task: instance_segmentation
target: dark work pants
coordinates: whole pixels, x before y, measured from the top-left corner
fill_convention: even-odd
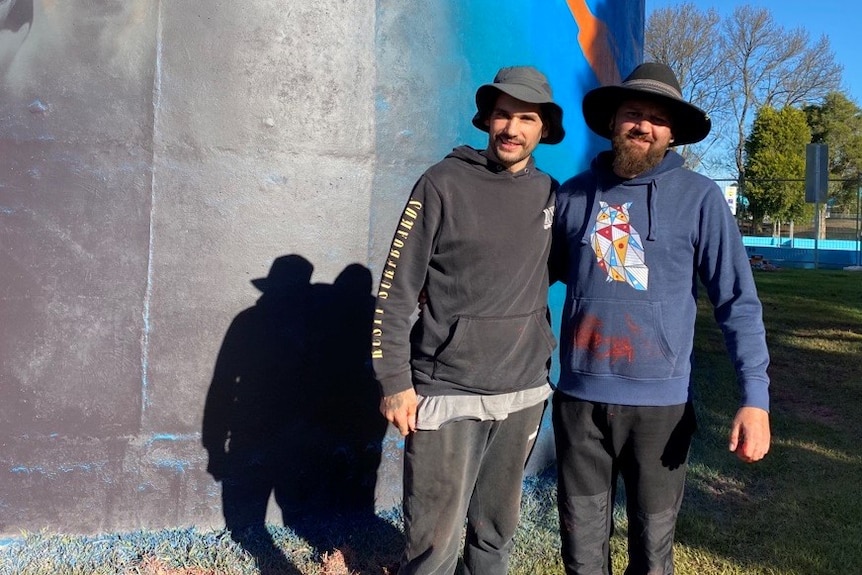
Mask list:
[[[625,486],[628,523],[628,546],[629,564],[624,575],[670,575],[674,572],[672,547],[677,516],[682,501],[689,448],[696,425],[691,404],[658,407],[609,405],[578,400],[556,391],[553,400],[553,419],[558,467],[558,505],[560,517],[563,564],[568,575],[607,575],[611,573],[609,539],[613,531],[612,515],[617,477],[621,475]]]
[[[445,424],[439,430],[414,432],[407,438],[405,450],[404,501],[406,547],[398,575],[451,575],[455,571],[465,519],[467,526],[464,560],[465,573],[473,575],[505,575],[519,517],[525,463],[534,444],[544,409],[544,403],[510,414],[507,419],[499,421],[462,420]]]

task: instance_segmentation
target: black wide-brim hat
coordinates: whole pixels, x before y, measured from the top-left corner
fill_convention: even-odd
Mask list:
[[[547,135],[539,141],[548,144],[557,144],[566,136],[562,123],[563,109],[554,102],[550,85],[546,77],[536,69],[530,66],[515,66],[500,69],[494,79],[493,83],[480,86],[476,93],[477,112],[472,120],[473,126],[488,133],[487,121],[500,93],[505,93],[521,101],[540,105],[543,124],[547,129]]]
[[[683,99],[680,86],[673,72],[668,66],[658,63],[645,63],[640,65],[619,85],[604,86],[591,90],[584,96],[582,104],[583,114],[588,127],[597,134],[608,139],[612,138],[611,121],[619,106],[626,100],[648,100],[660,103],[667,108],[671,116],[672,145],[677,146],[699,142],[707,136],[711,129],[711,119],[705,111]]]

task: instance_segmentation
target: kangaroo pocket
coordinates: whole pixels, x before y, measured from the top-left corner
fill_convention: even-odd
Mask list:
[[[669,344],[662,320],[661,304],[657,302],[595,299],[578,299],[574,303],[568,327],[563,361],[573,372],[600,375],[611,375],[634,379],[664,379],[673,377],[677,354]]]
[[[492,317],[461,316],[457,318],[452,335],[447,345],[440,350],[434,360],[434,379],[446,381],[461,387],[489,393],[506,392],[521,388],[542,377],[546,372],[550,355],[556,343],[545,316],[546,312],[543,308],[529,314],[499,318]]]

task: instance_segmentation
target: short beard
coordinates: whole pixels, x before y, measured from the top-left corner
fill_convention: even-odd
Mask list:
[[[629,134],[617,134],[612,139],[612,147],[614,152],[613,165],[613,172],[624,177],[634,177],[651,170],[661,163],[668,147],[656,147],[652,145],[644,152],[629,145]]]

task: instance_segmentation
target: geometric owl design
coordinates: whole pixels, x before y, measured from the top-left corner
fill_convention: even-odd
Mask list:
[[[646,290],[648,285],[648,269],[645,263],[644,250],[639,233],[630,225],[628,211],[631,201],[622,205],[612,206],[600,201],[600,209],[590,239],[598,264],[607,274],[607,281],[618,281],[627,283],[637,290]]]

